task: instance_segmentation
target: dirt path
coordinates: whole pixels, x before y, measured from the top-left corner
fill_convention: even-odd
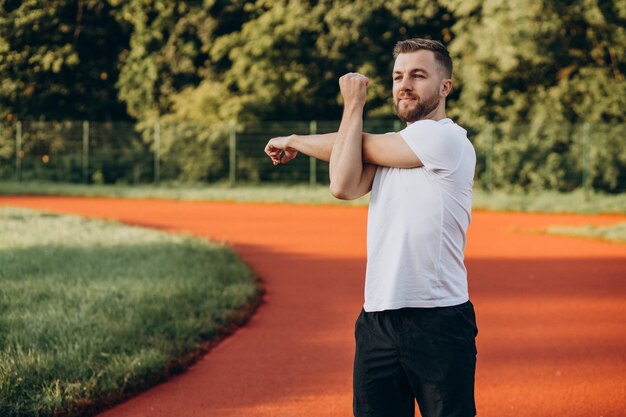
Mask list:
[[[266,302],[247,326],[223,342],[185,373],[101,415],[105,417],[140,416],[222,417],[351,416],[351,375],[353,348],[353,323],[361,307],[365,258],[365,230],[366,212],[364,208],[302,206],[40,197],[0,197],[0,205],[11,205],[111,219],[221,240],[230,243],[266,283]],[[491,213],[475,212],[467,250],[471,297],[476,307],[480,332],[478,340],[477,403],[480,417],[623,417],[626,413],[626,245],[537,234],[536,230],[549,225],[609,224],[626,221],[626,216],[577,216]]]

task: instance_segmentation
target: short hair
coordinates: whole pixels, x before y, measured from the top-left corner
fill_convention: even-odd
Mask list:
[[[452,69],[453,67],[452,60],[447,49],[441,42],[434,40],[417,38],[400,41],[396,44],[393,51],[393,56],[395,60],[400,54],[414,52],[421,50],[429,50],[433,52],[437,63],[445,70],[445,74],[448,78],[452,78]]]

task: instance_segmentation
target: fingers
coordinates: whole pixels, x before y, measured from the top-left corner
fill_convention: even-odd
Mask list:
[[[281,164],[285,164],[295,158],[297,154],[297,152],[280,151],[277,156],[273,157],[271,157],[274,166]]]
[[[340,85],[343,84],[347,86],[351,85],[357,88],[367,88],[369,84],[369,79],[362,74],[358,73],[348,73],[339,78],[339,82],[340,80]]]
[[[366,76],[360,73],[356,72],[350,72],[352,73],[347,73],[340,77],[340,80],[349,81],[347,80],[356,82],[363,83],[366,85],[368,84],[369,80]]]
[[[297,151],[292,148],[289,148],[286,144],[286,138],[281,137],[271,139],[267,144],[264,150],[266,154],[270,157],[274,166],[288,162],[297,156]]]
[[[265,152],[272,161],[274,165],[278,165],[280,162],[280,157],[282,153],[282,149],[279,148],[273,145],[272,140],[273,142],[273,139],[269,141],[264,150]]]
[[[270,143],[269,142],[265,149],[265,153],[271,158],[278,157],[282,151],[282,149],[277,147]]]
[[[339,78],[340,91],[345,102],[348,103],[356,102],[354,103],[364,104],[366,99],[367,88],[369,84],[369,79],[361,73],[348,73]]]
[[[284,164],[290,161],[296,157],[297,156],[297,152],[289,150],[285,150],[280,159],[280,163]]]

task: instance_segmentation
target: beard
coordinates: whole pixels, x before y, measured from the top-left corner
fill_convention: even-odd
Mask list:
[[[434,111],[438,107],[440,100],[439,96],[436,91],[433,94],[428,96],[423,99],[416,94],[412,93],[408,93],[398,97],[394,102],[395,111],[398,117],[404,122],[411,123],[422,119],[426,116]],[[400,98],[415,98],[416,101],[413,107],[405,106],[400,109]]]

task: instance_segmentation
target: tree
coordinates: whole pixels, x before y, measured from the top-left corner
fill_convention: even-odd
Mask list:
[[[44,119],[69,119],[116,120],[128,118],[124,104],[118,100],[115,85],[118,73],[118,54],[128,45],[128,30],[111,15],[112,8],[109,3],[96,0],[62,0],[51,2],[40,0],[0,0],[0,73],[2,77],[0,84],[0,116],[4,121],[19,118]]]
[[[496,184],[515,184],[524,188],[551,188],[567,190],[580,186],[582,163],[582,123],[623,124],[626,105],[625,57],[626,43],[626,7],[619,1],[577,1],[561,2],[526,0],[512,4],[496,0],[478,1],[447,0],[446,4],[459,19],[453,30],[456,36],[450,48],[460,66],[456,72],[461,82],[461,92],[455,116],[477,133],[477,148],[486,153],[486,125],[495,124],[497,136],[494,158]],[[624,135],[614,130],[610,137],[595,136],[594,168],[596,185],[607,190],[625,189],[626,185],[626,158],[614,153]]]
[[[372,79],[367,109],[371,115],[387,117],[392,116],[390,72],[392,67],[392,50],[397,41],[410,35],[449,39],[449,28],[453,22],[452,14],[432,2],[424,1],[408,5],[400,1],[381,1],[361,2],[260,0],[245,4],[247,19],[239,28],[231,26],[228,31],[215,30],[216,36],[205,44],[210,56],[201,84],[192,86],[174,96],[173,112],[181,116],[197,114],[195,109],[202,108],[206,118],[216,114],[219,119],[234,118],[241,120],[267,120],[338,119],[341,113],[337,79],[348,71],[362,71]]]
[[[170,126],[177,122],[213,123],[215,128],[200,127],[193,135],[169,135],[163,138],[166,149],[184,149],[186,156],[182,175],[192,179],[203,179],[214,176],[224,169],[223,158],[230,121],[237,120],[241,123],[269,120],[338,119],[341,113],[337,79],[347,71],[362,71],[372,79],[368,110],[373,116],[392,117],[393,109],[390,102],[391,86],[392,49],[396,41],[411,34],[440,38],[445,36],[453,22],[452,15],[426,0],[418,2],[420,12],[398,0],[365,2],[263,0],[253,1],[168,2],[164,4],[147,0],[124,2],[117,16],[133,26],[130,51],[122,56],[123,67],[119,82],[120,96],[128,105],[129,112],[144,123],[147,140],[151,137],[149,130],[157,118]],[[254,170],[254,164],[242,156],[240,161]]]

